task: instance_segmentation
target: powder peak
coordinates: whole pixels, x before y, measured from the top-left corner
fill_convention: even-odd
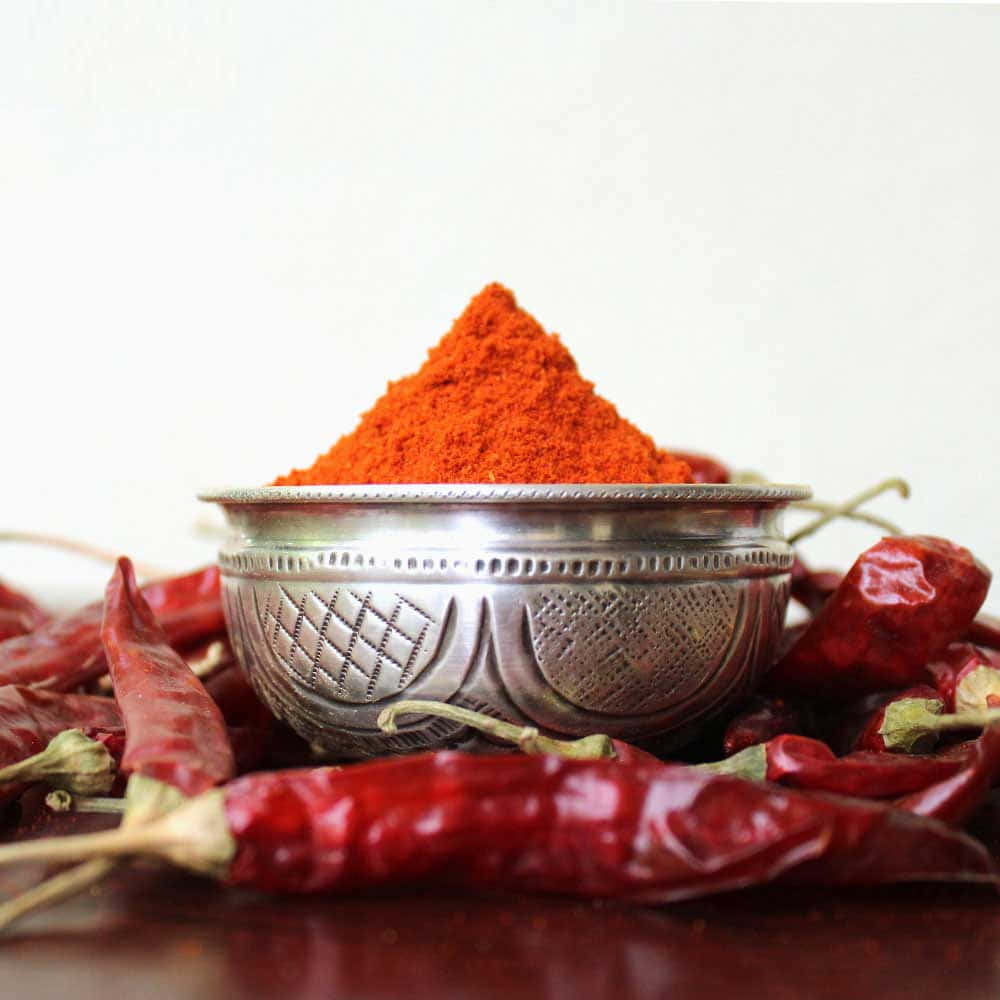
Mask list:
[[[385,393],[363,417],[355,430],[341,438],[309,468],[276,479],[275,485],[413,483],[537,483],[690,482],[688,465],[657,449],[652,440],[619,415],[613,405],[596,394],[591,383],[580,376],[574,359],[556,335],[546,332],[534,318],[518,306],[512,291],[494,282],[475,296],[416,373],[389,384]]]

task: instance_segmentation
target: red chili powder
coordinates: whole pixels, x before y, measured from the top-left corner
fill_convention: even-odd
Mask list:
[[[309,467],[275,479],[274,485],[413,483],[669,483],[692,481],[689,464],[657,448],[651,438],[619,415],[613,404],[594,393],[593,384],[580,376],[575,361],[556,335],[547,333],[531,315],[519,308],[511,291],[493,283],[476,296],[416,373],[393,382],[352,432],[342,437]]]

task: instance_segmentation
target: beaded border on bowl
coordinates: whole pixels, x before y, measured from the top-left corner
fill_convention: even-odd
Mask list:
[[[790,484],[739,485],[717,484],[523,484],[505,485],[483,484],[401,484],[397,485],[357,485],[314,487],[286,487],[230,488],[199,493],[199,500],[223,504],[324,503],[359,502],[422,503],[432,502],[501,504],[506,503],[607,502],[639,503],[690,502],[740,503],[793,501],[808,499],[813,494],[808,486]]]

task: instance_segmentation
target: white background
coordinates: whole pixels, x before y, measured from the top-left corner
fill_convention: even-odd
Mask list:
[[[325,450],[381,392],[387,379],[412,371],[473,294],[490,279],[506,282],[545,326],[558,331],[603,395],[662,444],[698,448],[838,500],[891,473],[908,476],[915,491],[909,503],[887,498],[877,509],[912,530],[952,536],[1000,571],[997,429],[1000,281],[1000,7],[601,4],[133,2],[21,3],[0,8],[0,328],[2,332],[3,528],[56,532],[87,539],[175,570],[212,558],[215,543],[195,533],[201,487],[260,484]],[[58,601],[97,593],[107,570],[80,560],[9,545],[0,549],[0,575]],[[847,565],[877,534],[840,525],[804,549],[815,562]]]

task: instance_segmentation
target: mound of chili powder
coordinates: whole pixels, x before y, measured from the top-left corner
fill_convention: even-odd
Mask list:
[[[556,335],[547,333],[532,316],[519,308],[511,291],[492,283],[476,296],[416,373],[393,382],[352,432],[342,437],[310,467],[276,479],[274,485],[406,483],[666,483],[691,482],[689,465],[656,447],[651,438],[620,416],[614,406],[594,392],[593,384],[580,376],[575,361]]]

